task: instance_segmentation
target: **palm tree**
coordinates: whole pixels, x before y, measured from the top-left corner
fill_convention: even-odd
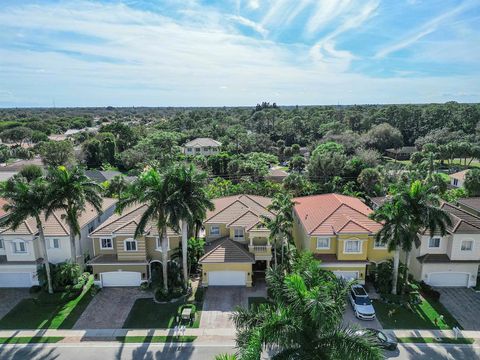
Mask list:
[[[43,221],[42,221],[47,204],[48,196],[48,189],[47,184],[43,178],[38,178],[28,182],[24,177],[19,177],[8,181],[1,191],[2,196],[9,202],[3,206],[8,215],[0,220],[0,226],[6,226],[15,230],[26,220],[31,217],[35,219],[38,232],[38,238],[41,249],[47,277],[48,291],[52,295],[53,289],[47,250],[45,241]]]
[[[162,270],[164,290],[168,292],[168,247],[167,226],[178,232],[178,215],[180,212],[176,196],[173,196],[176,190],[176,185],[172,181],[174,172],[169,168],[166,173],[159,173],[155,168],[148,168],[133,182],[128,190],[124,193],[117,206],[117,212],[121,213],[125,208],[134,204],[145,204],[146,208],[139,221],[135,231],[134,237],[137,238],[144,235],[147,225],[153,222],[157,229],[161,244],[162,252]]]
[[[275,268],[278,264],[277,257],[277,240],[280,240],[282,251],[281,250],[282,264],[284,261],[284,246],[287,245],[287,250],[292,240],[293,214],[293,203],[289,194],[283,193],[277,193],[273,199],[271,204],[266,208],[275,214],[275,216],[271,218],[266,216],[262,216],[262,221],[266,227],[270,230],[270,238],[273,243],[274,253],[274,258]]]
[[[345,307],[348,288],[342,280],[335,277],[331,272],[319,269],[318,260],[306,259],[310,265],[304,269],[298,269],[289,274],[269,269],[266,278],[272,298],[270,302],[246,309],[238,307],[231,317],[237,329],[236,340],[239,358],[243,360],[260,360],[263,349],[270,349],[276,352],[274,359],[352,359],[382,359],[382,354],[371,334],[367,332],[359,332],[357,328],[350,328],[342,325],[342,317]]]
[[[173,222],[177,220],[181,223],[182,243],[182,265],[185,285],[188,286],[188,240],[189,226],[194,226],[198,221],[202,221],[206,216],[207,210],[213,210],[214,206],[207,194],[206,189],[206,182],[207,178],[205,173],[197,171],[192,164],[188,165],[182,164],[172,168],[172,171],[168,172],[169,176],[166,180],[174,184],[175,191],[172,195],[172,200],[177,202],[177,206],[173,208],[176,210],[172,215]]]
[[[377,221],[384,223],[383,228],[377,233],[376,237],[379,242],[388,244],[388,249],[394,252],[394,269],[392,285],[392,294],[397,294],[397,288],[399,265],[400,249],[406,253],[405,260],[404,281],[407,282],[407,275],[410,256],[414,241],[418,234],[424,231],[429,231],[432,237],[435,232],[439,232],[443,236],[445,235],[447,226],[451,226],[451,220],[447,213],[439,208],[440,201],[437,192],[437,187],[431,185],[427,182],[423,182],[416,180],[409,185],[403,187],[387,201],[373,214],[372,218]]]
[[[80,234],[80,226],[78,220],[85,208],[86,204],[92,205],[98,213],[102,213],[102,204],[103,200],[101,196],[102,187],[86,176],[83,169],[79,167],[75,167],[68,169],[62,165],[58,167],[49,169],[46,180],[50,182],[50,187],[49,202],[46,214],[47,218],[52,215],[54,211],[61,210],[65,212],[65,219],[69,227],[72,263],[77,263],[76,236]],[[81,242],[79,242],[80,252],[82,254]]]

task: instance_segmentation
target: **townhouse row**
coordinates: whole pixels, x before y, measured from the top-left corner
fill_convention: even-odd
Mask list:
[[[335,194],[323,194],[294,199],[294,217],[293,236],[297,248],[311,251],[321,262],[321,266],[346,279],[356,279],[361,283],[368,281],[378,264],[393,258],[386,245],[376,242],[375,235],[382,226],[368,217],[374,211],[358,198]],[[272,199],[248,194],[214,199],[215,210],[208,212],[204,221],[206,246],[205,255],[199,260],[202,267],[202,285],[207,286],[254,286],[257,280],[262,279],[272,260],[272,247],[269,230],[262,225],[262,217],[274,218],[275,214],[268,209]],[[115,200],[104,199],[104,212],[100,215],[88,207],[81,217],[82,236],[78,239],[79,243],[77,256],[81,256],[80,247],[91,259],[86,263],[91,266],[97,284],[101,286],[138,286],[141,282],[150,280],[152,273],[161,265],[162,251],[159,234],[154,224],[148,224],[143,235],[135,238],[134,233],[140,219],[146,208],[140,204],[126,209],[120,214],[114,214]],[[480,261],[480,198],[461,199],[456,205],[445,203],[441,206],[453,220],[446,236],[418,234],[409,265],[410,271],[416,279],[437,286],[453,286],[470,287],[476,285]],[[35,273],[42,257],[36,239],[37,234],[35,222],[28,220],[15,231],[0,228],[0,287],[27,287],[39,283]],[[45,221],[45,227],[49,258],[52,263],[67,261],[71,256],[68,228],[60,212]],[[167,235],[169,258],[180,245],[181,235],[168,228]],[[373,208],[380,205],[385,199],[375,197],[372,201]]]

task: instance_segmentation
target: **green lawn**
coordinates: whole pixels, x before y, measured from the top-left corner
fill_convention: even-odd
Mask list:
[[[257,306],[264,303],[268,303],[268,300],[264,297],[249,297],[248,300],[248,306],[249,308],[253,306]]]
[[[197,336],[127,336],[125,337],[117,337],[116,340],[123,343],[166,343],[185,342],[190,343],[196,340]]]
[[[470,338],[435,338],[429,337],[425,338],[421,337],[400,337],[402,338],[397,338],[398,342],[401,343],[437,343],[460,344],[473,344],[474,340]]]
[[[64,339],[63,337],[9,337],[11,338],[4,337],[0,337],[0,344],[20,344],[41,343],[55,343],[60,341]]]
[[[179,308],[187,302],[183,301],[179,301],[172,303],[157,304],[150,298],[136,300],[122,328],[136,329],[153,328],[173,328],[176,324],[175,320]],[[185,324],[187,327],[198,328],[200,322],[202,303],[196,304],[197,310],[193,324]]]
[[[17,304],[11,311],[0,320],[0,329],[71,329],[90,302],[92,298],[90,291],[90,287],[84,291],[76,298],[64,304],[50,304],[42,303],[37,300],[32,298],[24,299]]]
[[[378,318],[384,328],[389,329],[450,329],[456,326],[461,328],[459,324],[443,306],[437,301],[423,299],[422,303],[413,306],[411,310],[403,306],[391,304],[386,304],[378,300],[373,300],[374,307]],[[443,320],[438,320],[438,327],[434,322],[436,318],[439,319],[440,315],[443,315]]]

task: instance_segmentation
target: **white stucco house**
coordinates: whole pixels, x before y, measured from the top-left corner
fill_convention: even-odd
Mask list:
[[[185,155],[200,155],[207,156],[219,153],[222,143],[210,138],[197,138],[188,142],[183,145],[183,151]]]
[[[465,180],[466,175],[468,171],[469,170],[462,170],[464,171],[457,172],[449,175],[450,179],[450,185],[456,188],[458,188],[463,187]]]
[[[25,221],[15,230],[8,228],[0,228],[0,287],[29,287],[39,284],[37,270],[42,263],[43,255],[38,240],[38,232],[34,218],[30,218]],[[64,218],[62,211],[57,211],[47,219],[43,218],[48,258],[50,263],[60,263],[71,259],[71,248],[69,234],[69,228]],[[113,214],[117,200],[105,198],[102,207],[101,215],[89,204],[79,219],[81,234],[77,239],[77,257],[81,257],[86,254],[93,254],[93,247],[87,235]]]
[[[448,203],[442,203],[441,208],[448,213],[452,221],[452,226],[448,227],[446,236],[435,235],[431,236],[427,233],[419,234],[415,245],[410,256],[409,270],[416,280],[423,281],[431,286],[452,287],[472,287],[476,285],[480,261],[480,218],[458,207]]]

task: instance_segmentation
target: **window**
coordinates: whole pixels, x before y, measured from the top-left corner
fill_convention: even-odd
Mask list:
[[[14,253],[26,253],[26,245],[25,241],[22,240],[18,241],[18,240],[12,242],[13,250]]]
[[[58,249],[60,248],[60,244],[59,239],[55,238],[51,239],[50,238],[49,244],[49,248],[52,249]]]
[[[429,248],[439,248],[440,246],[440,238],[438,237],[434,237],[429,239]]]
[[[137,251],[137,241],[132,239],[129,239],[125,240],[125,251]]]
[[[237,240],[242,240],[244,237],[244,232],[242,228],[235,228],[234,231],[234,239]]]
[[[4,250],[4,244],[3,239],[0,239],[0,249]]]
[[[472,251],[473,249],[473,241],[471,240],[463,240],[461,244],[461,251]]]
[[[113,242],[111,238],[101,238],[100,241],[101,245],[101,249],[113,249]]]
[[[198,154],[201,150],[201,148],[195,148],[195,150]]]
[[[458,179],[453,179],[453,184],[454,186],[458,186]]]
[[[359,240],[347,240],[346,242],[345,240],[344,251],[346,253],[361,253],[361,241]]]
[[[187,152],[192,152],[192,148],[190,146],[188,149],[187,147]]]
[[[378,248],[385,249],[387,246],[387,244],[381,242],[376,239],[375,238],[374,248]]]
[[[204,147],[203,150],[205,152],[207,152],[211,149],[208,147]]]
[[[220,230],[218,226],[211,226],[210,233],[210,235],[220,235]]]
[[[317,249],[329,249],[330,247],[330,238],[317,238],[316,250]]]
[[[161,242],[160,237],[157,237],[156,240],[156,249],[160,251],[162,250],[162,246]],[[167,239],[167,250],[170,250],[170,240],[168,236]]]

